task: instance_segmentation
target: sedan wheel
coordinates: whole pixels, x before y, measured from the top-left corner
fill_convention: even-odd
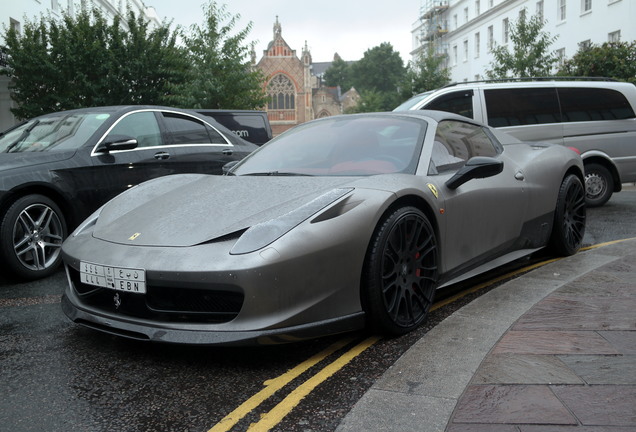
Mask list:
[[[63,215],[58,206],[50,199],[41,195],[30,195],[19,199],[11,206],[5,215],[0,226],[0,250],[5,265],[18,276],[28,279],[35,279],[47,276],[55,271],[61,260],[61,247],[66,234],[66,227]]]
[[[572,255],[578,251],[582,243],[585,231],[586,215],[585,198],[585,194],[583,186],[579,178],[574,175],[569,175],[563,181],[559,191],[553,229],[550,241],[552,249],[556,254],[567,256]]]
[[[434,298],[438,272],[438,250],[436,238],[432,225],[423,213],[415,207],[404,207],[396,210],[381,222],[373,237],[366,259],[363,277],[363,301],[370,325],[381,332],[393,335],[405,334],[419,326],[426,318]]]

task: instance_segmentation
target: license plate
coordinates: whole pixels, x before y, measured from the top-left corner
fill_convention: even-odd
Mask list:
[[[115,267],[105,266],[82,261],[80,264],[80,277],[82,283],[105,288],[132,293],[145,294],[146,288],[145,269]]]

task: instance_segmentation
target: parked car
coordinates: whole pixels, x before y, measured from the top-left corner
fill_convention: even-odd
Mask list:
[[[238,136],[259,146],[272,139],[272,132],[266,111],[252,110],[229,110],[207,109],[199,109],[195,111],[203,115],[214,118],[216,121],[229,129]]]
[[[199,173],[220,174],[225,163],[242,158],[258,147],[241,139],[212,119],[174,108],[145,106],[118,106],[81,109],[52,113],[29,120],[0,134],[0,264],[18,276],[28,279],[40,278],[52,273],[60,263],[60,250],[67,233],[100,206],[116,195],[148,179],[175,173]]]
[[[427,109],[443,110],[470,117],[506,132],[524,141],[546,141],[578,148],[582,153],[586,175],[586,199],[588,206],[600,206],[606,203],[614,192],[622,191],[622,183],[636,182],[636,88],[633,84],[604,80],[577,81],[541,79],[537,81],[490,82],[470,82],[454,84],[415,96],[395,109],[397,111]]]
[[[336,116],[304,123],[273,139],[241,161],[226,176],[180,175],[151,180],[121,194],[87,219],[64,243],[62,251],[69,282],[62,299],[62,309],[71,321],[97,330],[138,340],[199,344],[280,343],[361,328],[366,324],[386,334],[397,335],[413,330],[426,319],[436,289],[547,247],[564,256],[578,251],[585,231],[583,165],[579,155],[566,147],[544,143],[527,144],[467,118],[439,111],[420,111]]]

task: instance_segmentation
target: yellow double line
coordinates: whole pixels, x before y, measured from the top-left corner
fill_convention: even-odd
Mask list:
[[[262,415],[260,420],[249,427],[248,431],[253,432],[267,431],[282,421],[300,401],[319,385],[341,369],[353,359],[380,340],[380,336],[373,336],[366,339],[339,357],[295,389],[269,412]],[[340,340],[278,377],[264,383],[265,387],[230,413],[207,432],[227,432],[243,418],[279,390],[312,367],[321,362],[326,358],[351,343],[355,338],[349,337]]]

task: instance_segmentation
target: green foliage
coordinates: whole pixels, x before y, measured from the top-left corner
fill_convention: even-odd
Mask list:
[[[402,89],[402,96],[404,100],[408,99],[414,95],[430,90],[436,89],[449,83],[451,79],[450,69],[442,67],[445,57],[436,54],[433,47],[431,45],[426,52],[421,52],[414,63],[409,63],[406,74],[406,79]]]
[[[492,69],[485,72],[489,78],[528,77],[549,76],[559,59],[555,53],[548,50],[556,38],[543,31],[544,21],[534,14],[529,20],[525,8],[520,14],[519,21],[510,24],[509,35],[513,48],[511,53],[506,46],[497,46],[492,49],[494,60],[491,64]]]
[[[62,19],[44,18],[24,24],[21,35],[11,28],[5,31],[6,50],[8,55],[8,67],[1,72],[11,77],[12,97],[18,107],[11,110],[19,118],[28,118],[49,112],[91,106],[135,104],[167,105],[188,108],[200,108],[249,109],[264,106],[263,76],[246,61],[249,48],[243,44],[251,26],[234,35],[230,34],[237,20],[232,16],[227,24],[221,23],[230,15],[212,1],[205,10],[205,27],[192,26],[193,36],[183,36],[184,45],[177,45],[177,39],[181,30],[171,31],[166,21],[156,28],[150,28],[149,23],[129,10],[125,18],[125,30],[118,15],[110,24],[98,9],[84,10],[75,15],[64,14]]]
[[[569,76],[606,77],[636,84],[636,40],[630,43],[626,42],[620,42],[604,43],[601,45],[596,45],[578,50],[576,54],[562,65],[559,70],[558,75]]]
[[[348,63],[338,56],[337,55],[330,67],[324,72],[324,81],[326,86],[335,87],[339,86],[343,91],[347,91],[353,86],[351,78],[351,68]]]
[[[225,5],[219,6],[213,1],[204,7],[205,24],[201,26],[194,24],[190,29],[190,34],[183,35],[184,43],[188,47],[189,77],[181,88],[181,105],[195,108],[252,109],[264,106],[267,101],[263,85],[265,78],[260,70],[253,68],[249,59],[250,47],[244,44],[252,24],[234,34],[232,32],[240,15],[233,16],[227,12]]]

